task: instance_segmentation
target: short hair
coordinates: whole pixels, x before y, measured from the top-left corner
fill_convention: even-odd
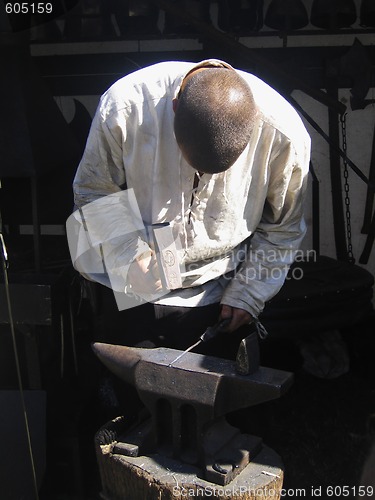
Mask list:
[[[208,68],[191,76],[179,98],[174,120],[174,128],[176,140],[185,158],[192,167],[199,171],[207,173],[214,173],[223,172],[233,165],[248,144],[254,125],[256,113],[256,108],[251,90],[248,84],[235,70],[223,68]]]

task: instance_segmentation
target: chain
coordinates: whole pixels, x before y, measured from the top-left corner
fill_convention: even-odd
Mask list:
[[[346,224],[347,250],[349,262],[354,263],[355,261],[353,253],[352,238],[351,222],[350,201],[349,192],[350,188],[349,183],[349,173],[348,164],[346,160],[347,152],[347,140],[346,117],[346,112],[340,116],[342,135],[342,147],[345,154],[345,158],[343,160],[344,169],[343,173],[344,177],[344,184],[345,198],[344,196],[345,208]]]

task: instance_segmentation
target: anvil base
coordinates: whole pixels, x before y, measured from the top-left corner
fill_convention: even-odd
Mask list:
[[[180,498],[215,498],[243,500],[258,500],[270,497],[274,500],[280,499],[284,472],[281,459],[272,449],[263,445],[253,461],[248,464],[231,482],[226,485],[217,484],[201,477],[202,473],[200,468],[163,455],[165,454],[154,453],[148,456],[126,456],[119,452],[122,446],[119,441],[108,443],[114,435],[113,430],[116,422],[112,421],[98,432],[96,442],[97,459],[102,483],[101,497],[105,500],[174,500]]]
[[[211,453],[207,453],[206,458],[206,463],[198,470],[197,475],[208,481],[224,486],[230,483],[256,456],[260,451],[262,447],[262,438],[240,433],[239,430],[231,426],[223,419],[216,427],[215,431],[212,436],[214,442],[216,433],[222,438],[225,433],[230,440]],[[112,448],[112,453],[129,457],[148,456],[153,454],[152,449],[148,445],[148,441],[152,435],[151,428],[151,421],[148,420],[138,425],[130,432],[118,436]],[[173,448],[169,448],[163,447],[159,452],[164,456],[171,458],[178,458],[173,456]],[[183,462],[189,464],[195,464],[194,460],[189,460],[189,456],[185,456]]]

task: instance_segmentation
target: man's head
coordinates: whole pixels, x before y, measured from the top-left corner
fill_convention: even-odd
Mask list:
[[[207,173],[217,173],[227,170],[237,159],[248,144],[254,124],[256,114],[256,110],[251,90],[244,79],[234,69],[206,67],[190,73],[183,83],[175,111],[174,128],[177,142],[186,161],[195,169]]]

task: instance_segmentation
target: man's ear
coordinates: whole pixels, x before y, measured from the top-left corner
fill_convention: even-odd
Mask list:
[[[178,105],[178,98],[173,98],[172,103],[174,113],[175,112],[176,112]]]

